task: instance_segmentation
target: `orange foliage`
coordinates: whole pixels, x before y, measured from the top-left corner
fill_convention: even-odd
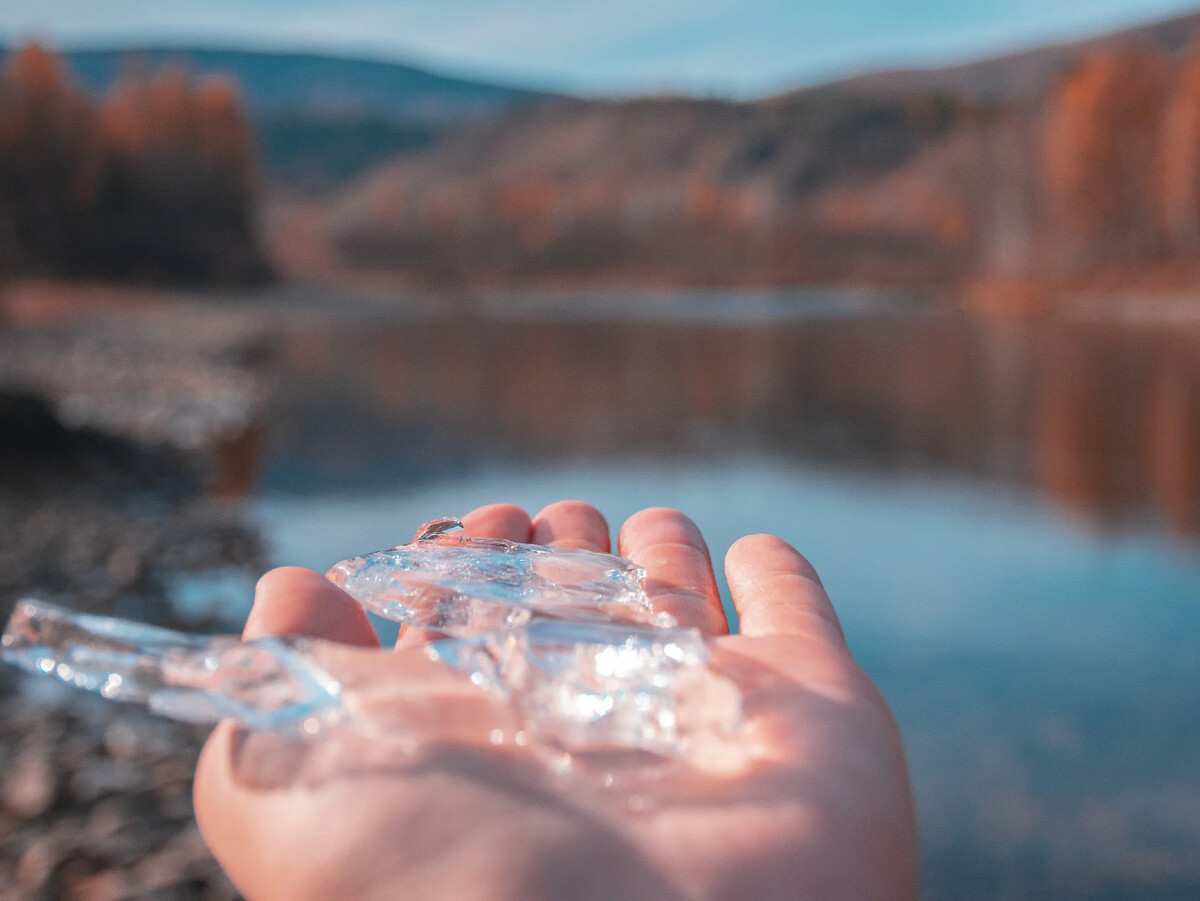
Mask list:
[[[26,257],[42,258],[63,253],[74,237],[70,229],[61,226],[95,202],[101,167],[96,153],[95,118],[85,99],[67,84],[53,55],[40,46],[32,45],[12,54],[0,82],[0,273],[18,268]]]
[[[52,52],[33,43],[11,54],[0,80],[0,273],[27,272],[55,275],[207,281],[240,281],[263,276],[267,270],[253,230],[254,156],[250,128],[242,112],[237,86],[223,79],[194,84],[183,71],[169,70],[155,77],[128,77],[98,110],[68,82]]]
[[[1162,241],[1158,213],[1158,174],[1161,163],[1161,128],[1167,74],[1164,63],[1156,55],[1135,51],[1092,53],[1059,85],[1051,102],[1044,146],[1044,166],[1055,223],[1061,230],[1068,268],[1092,268],[1104,262],[1144,258],[1160,251]]]
[[[1186,254],[1200,250],[1200,61],[1191,60],[1182,67],[1173,87],[1165,112],[1163,127],[1163,158],[1161,191],[1165,227],[1173,248]]]

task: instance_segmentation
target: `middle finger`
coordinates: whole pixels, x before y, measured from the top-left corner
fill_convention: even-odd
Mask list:
[[[721,602],[707,545],[695,524],[680,512],[665,508],[651,508],[635,514],[626,521],[619,534],[620,553],[646,570],[648,591],[655,609],[671,614],[681,626],[692,626],[709,635],[728,633],[728,624]]]

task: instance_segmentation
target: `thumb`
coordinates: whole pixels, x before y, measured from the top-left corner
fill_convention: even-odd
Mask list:
[[[378,649],[380,643],[362,607],[349,595],[331,583],[317,572],[297,567],[285,567],[269,571],[259,581],[256,587],[254,604],[243,632],[243,638],[250,639],[267,635],[303,635],[340,643]]]

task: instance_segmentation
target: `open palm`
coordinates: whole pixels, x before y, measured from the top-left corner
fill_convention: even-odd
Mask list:
[[[589,791],[551,775],[529,748],[492,746],[486,736],[508,715],[502,704],[477,691],[465,697],[422,744],[431,749],[414,760],[348,737],[309,745],[246,732],[226,722],[213,732],[198,767],[195,786],[197,817],[213,852],[249,899],[410,898],[738,898],[907,899],[917,893],[917,846],[911,795],[899,737],[885,702],[849,653],[832,607],[811,565],[785,542],[768,535],[744,537],[729,550],[725,567],[741,630],[729,636],[706,544],[692,522],[676,511],[651,508],[631,517],[621,529],[618,550],[648,571],[647,588],[656,607],[712,636],[714,664],[741,687],[745,720],[740,739],[753,745],[753,765],[738,773],[673,775],[650,807],[635,811],[617,792]],[[344,644],[338,672],[403,681],[429,665],[422,654],[383,651],[358,604],[315,572],[291,568],[272,571],[261,580],[245,635],[305,634]],[[560,502],[531,518],[513,505],[484,506],[463,519],[467,532],[475,536],[609,551],[608,527],[598,510],[578,502]],[[410,631],[397,642],[401,650],[422,643],[426,636]]]

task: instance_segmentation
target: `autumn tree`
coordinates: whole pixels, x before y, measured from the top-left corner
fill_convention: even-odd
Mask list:
[[[196,83],[180,69],[154,75],[135,73],[121,82],[99,109],[68,83],[52,53],[32,44],[11,55],[0,82],[0,263],[7,272],[194,282],[243,282],[264,277],[268,271],[255,228],[255,159],[251,133],[235,83],[219,78]]]
[[[94,113],[85,98],[68,84],[53,54],[41,46],[33,43],[10,55],[0,78],[0,272],[69,270],[78,231],[72,226],[87,216],[94,203],[103,169],[102,156],[98,143]]]
[[[223,79],[193,83],[182,70],[168,70],[154,77],[134,76],[117,85],[99,115],[102,140],[108,154],[110,175],[101,204],[101,217],[111,223],[107,263],[111,277],[175,277],[191,281],[242,281],[262,276],[266,269],[254,235],[254,158],[250,127],[242,113],[237,88]]]
[[[1051,217],[1065,258],[1060,261],[1069,269],[1090,269],[1110,261],[1140,260],[1159,253],[1164,248],[1158,208],[1162,124],[1166,81],[1165,65],[1157,55],[1134,50],[1093,52],[1056,86],[1049,103],[1044,137],[1043,160]]]
[[[1179,68],[1169,95],[1164,115],[1162,142],[1163,161],[1159,188],[1163,213],[1163,223],[1172,251],[1190,254],[1200,251],[1200,60],[1190,59]]]

